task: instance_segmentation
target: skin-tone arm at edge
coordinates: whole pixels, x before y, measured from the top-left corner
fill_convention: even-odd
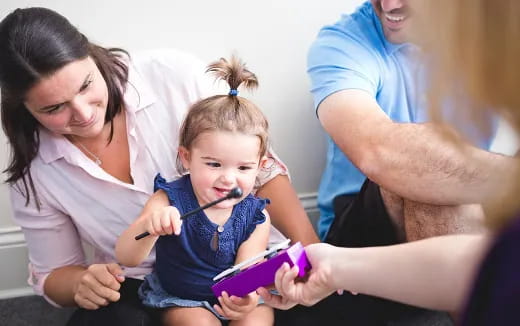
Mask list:
[[[398,245],[366,248],[334,248],[332,271],[334,287],[389,299],[426,308],[454,312],[459,311],[470,288],[481,260],[489,244],[489,236],[482,235],[452,235],[432,238]]]

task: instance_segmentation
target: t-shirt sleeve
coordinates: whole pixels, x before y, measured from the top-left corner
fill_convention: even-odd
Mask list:
[[[370,44],[368,40],[363,38],[362,33],[355,33],[346,29],[339,23],[335,25],[324,27],[320,32],[317,38],[311,46],[308,54],[307,63],[307,70],[311,83],[311,91],[313,95],[315,109],[317,109],[320,103],[327,97],[332,94],[341,90],[350,89],[358,89],[363,90],[374,96],[376,95],[380,78],[379,77],[378,63],[374,51],[370,49]]]

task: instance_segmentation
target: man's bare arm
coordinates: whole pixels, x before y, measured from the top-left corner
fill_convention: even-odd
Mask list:
[[[320,104],[318,112],[321,123],[335,142],[347,156],[366,176],[386,189],[398,195],[415,201],[440,205],[453,205],[482,202],[489,194],[508,190],[508,181],[517,171],[515,159],[481,150],[462,141],[457,146],[443,135],[438,124],[432,123],[396,123],[390,120],[371,96],[366,92],[359,90],[345,90],[330,95]]]

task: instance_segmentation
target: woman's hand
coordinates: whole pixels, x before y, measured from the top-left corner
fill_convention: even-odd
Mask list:
[[[258,303],[259,295],[253,292],[242,298],[234,296],[229,296],[226,292],[222,292],[222,295],[218,299],[220,305],[214,305],[215,310],[221,315],[231,320],[239,320],[243,318],[248,314],[255,309]]]
[[[150,213],[147,217],[144,225],[147,231],[153,236],[171,235],[172,234],[179,235],[181,231],[182,220],[180,218],[180,214],[177,208],[172,206],[167,206],[155,210]]]
[[[82,273],[80,275],[74,288],[74,300],[79,307],[91,310],[94,310],[107,305],[111,302],[117,302],[120,298],[119,290],[121,286],[120,283],[124,281],[123,271],[119,265],[115,263],[111,263],[109,264],[95,264],[91,265]]]
[[[280,296],[273,295],[264,288],[258,289],[258,292],[263,298],[267,304],[275,308],[282,309],[288,309],[299,303],[303,305],[310,306],[320,301],[337,290],[333,285],[334,277],[332,270],[334,262],[334,257],[332,253],[335,247],[322,243],[310,245],[304,248],[312,268],[307,276],[304,280],[297,280],[298,270],[297,266],[290,268],[288,264],[284,263],[278,270],[275,275],[275,286]]]

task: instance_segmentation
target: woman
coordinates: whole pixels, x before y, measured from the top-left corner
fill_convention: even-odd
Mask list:
[[[495,191],[495,196],[485,205],[487,220],[493,231],[487,235],[454,235],[434,238],[393,246],[370,248],[339,248],[324,244],[309,245],[305,250],[313,267],[306,283],[294,283],[297,269],[284,266],[277,272],[276,286],[282,297],[271,296],[265,289],[258,290],[268,303],[280,307],[288,307],[298,303],[312,305],[338,289],[373,295],[428,308],[459,312],[462,325],[518,325],[520,321],[517,310],[520,299],[520,254],[520,219],[518,195],[520,186],[519,161],[511,158],[509,163],[516,167],[514,174],[508,176],[512,182]],[[520,57],[520,47],[517,41],[520,36],[520,2],[513,0],[496,1],[478,0],[431,0],[411,2],[417,14],[418,34],[425,53],[432,54],[437,68],[433,77],[432,105],[434,109],[446,98],[454,100],[459,110],[469,109],[470,115],[460,114],[464,116],[484,117],[491,107],[509,121],[520,135],[520,73],[517,62]],[[480,120],[478,126],[487,125]],[[468,95],[472,103],[468,105]]]
[[[2,124],[11,146],[12,153],[7,172],[15,221],[22,227],[30,253],[30,282],[37,293],[43,295],[52,303],[63,306],[77,305],[82,308],[73,316],[71,323],[139,324],[150,317],[137,299],[136,291],[144,275],[150,271],[154,261],[153,254],[139,267],[124,269],[115,263],[114,246],[118,236],[138,215],[153,190],[150,181],[157,172],[169,179],[176,178],[175,163],[178,129],[190,104],[215,92],[204,73],[204,65],[185,54],[175,51],[148,52],[131,58],[122,49],[106,49],[93,44],[61,15],[44,8],[16,9],[0,23],[0,75]],[[270,168],[263,172],[258,196],[270,198],[273,204],[268,208],[274,225],[293,241],[316,242],[317,238],[288,180],[286,167],[272,153]],[[81,243],[91,244],[94,252],[88,266]]]

